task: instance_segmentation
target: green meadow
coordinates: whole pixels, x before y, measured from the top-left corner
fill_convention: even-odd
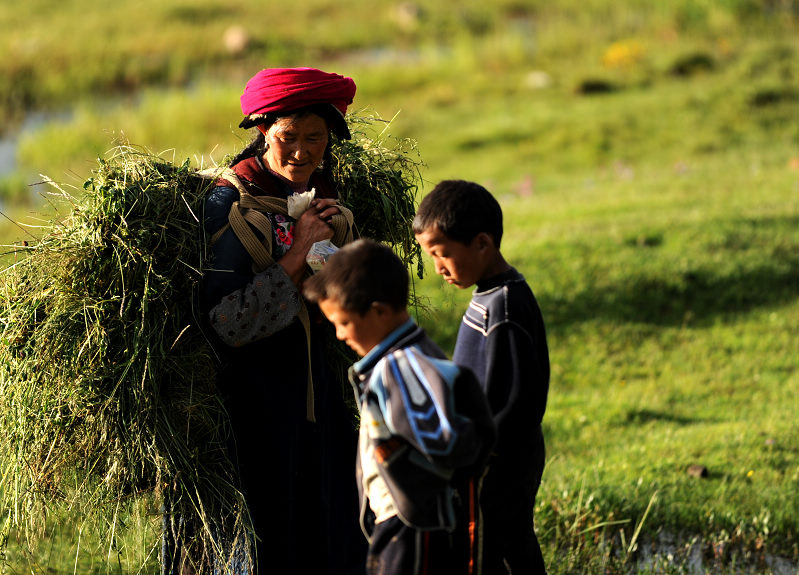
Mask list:
[[[122,140],[198,168],[219,162],[248,142],[250,136],[239,128],[238,98],[246,80],[262,67],[312,66],[354,77],[359,89],[351,111],[379,115],[393,136],[414,139],[422,162],[420,196],[445,177],[477,180],[497,195],[505,214],[504,256],[525,275],[539,300],[548,329],[552,374],[546,418],[547,466],[536,506],[536,526],[550,573],[799,573],[799,54],[799,2],[791,0],[560,1],[518,0],[477,1],[232,3],[224,0],[115,2],[113,7],[82,0],[66,3],[33,0],[0,10],[0,136],[15,149],[13,165],[0,174],[0,235],[7,257],[54,215],[42,174],[76,194],[106,151]],[[88,524],[64,511],[43,526],[7,523],[4,573],[157,573],[158,503],[142,497],[107,525]],[[418,321],[450,352],[469,293],[440,282],[427,260],[427,274],[413,283],[421,302]]]

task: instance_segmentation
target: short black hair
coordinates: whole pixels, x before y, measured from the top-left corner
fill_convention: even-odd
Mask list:
[[[407,307],[409,292],[409,282],[408,271],[398,256],[387,246],[370,239],[360,239],[345,246],[336,252],[328,259],[323,268],[304,282],[303,294],[311,303],[327,299],[333,299],[345,310],[365,315],[373,304],[378,302],[388,305],[395,311],[399,311]]]
[[[499,203],[487,189],[476,183],[463,180],[445,180],[437,184],[431,192],[424,197],[419,206],[413,222],[413,232],[418,235],[434,227],[450,239],[467,245],[480,233],[485,232],[493,237],[496,248],[500,247],[503,231],[503,215]]]

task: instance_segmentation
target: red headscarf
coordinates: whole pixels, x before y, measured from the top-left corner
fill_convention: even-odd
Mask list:
[[[241,109],[245,116],[292,110],[319,103],[328,103],[334,106],[342,115],[346,114],[347,106],[352,103],[356,89],[354,81],[350,78],[312,68],[273,68],[262,70],[249,80],[241,97]]]

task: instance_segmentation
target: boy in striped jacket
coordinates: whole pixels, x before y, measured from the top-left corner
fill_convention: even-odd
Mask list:
[[[503,228],[503,217],[500,205],[488,190],[476,183],[462,180],[446,180],[439,183],[420,203],[413,224],[416,239],[433,261],[436,272],[450,284],[463,289],[474,286],[471,300],[460,325],[453,355],[454,363],[473,370],[486,394],[497,430],[497,439],[480,491],[483,537],[481,575],[546,575],[546,568],[534,527],[534,507],[545,464],[545,447],[542,425],[549,390],[550,366],[545,326],[539,305],[524,276],[505,260],[500,250]]]

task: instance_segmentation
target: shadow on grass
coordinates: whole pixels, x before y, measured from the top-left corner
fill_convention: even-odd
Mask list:
[[[737,264],[712,269],[706,268],[675,272],[665,277],[651,277],[636,275],[634,270],[620,283],[610,286],[591,286],[573,297],[541,297],[541,306],[546,312],[547,325],[556,328],[588,320],[601,319],[627,323],[644,323],[658,326],[693,325],[704,325],[718,318],[733,317],[760,307],[783,304],[799,298],[799,244],[789,241],[778,242],[777,237],[781,229],[799,228],[799,216],[762,220],[741,220],[737,222],[744,231],[729,231],[721,242],[704,248],[722,254],[729,254],[728,263],[738,259]],[[759,261],[746,260],[740,253],[755,243],[760,245],[760,253],[770,254]]]
[[[682,426],[699,423],[706,423],[707,419],[700,419],[692,417],[686,417],[671,412],[648,409],[631,409],[626,412],[623,423],[627,425],[631,424],[640,425],[652,422],[665,422],[677,424]]]

